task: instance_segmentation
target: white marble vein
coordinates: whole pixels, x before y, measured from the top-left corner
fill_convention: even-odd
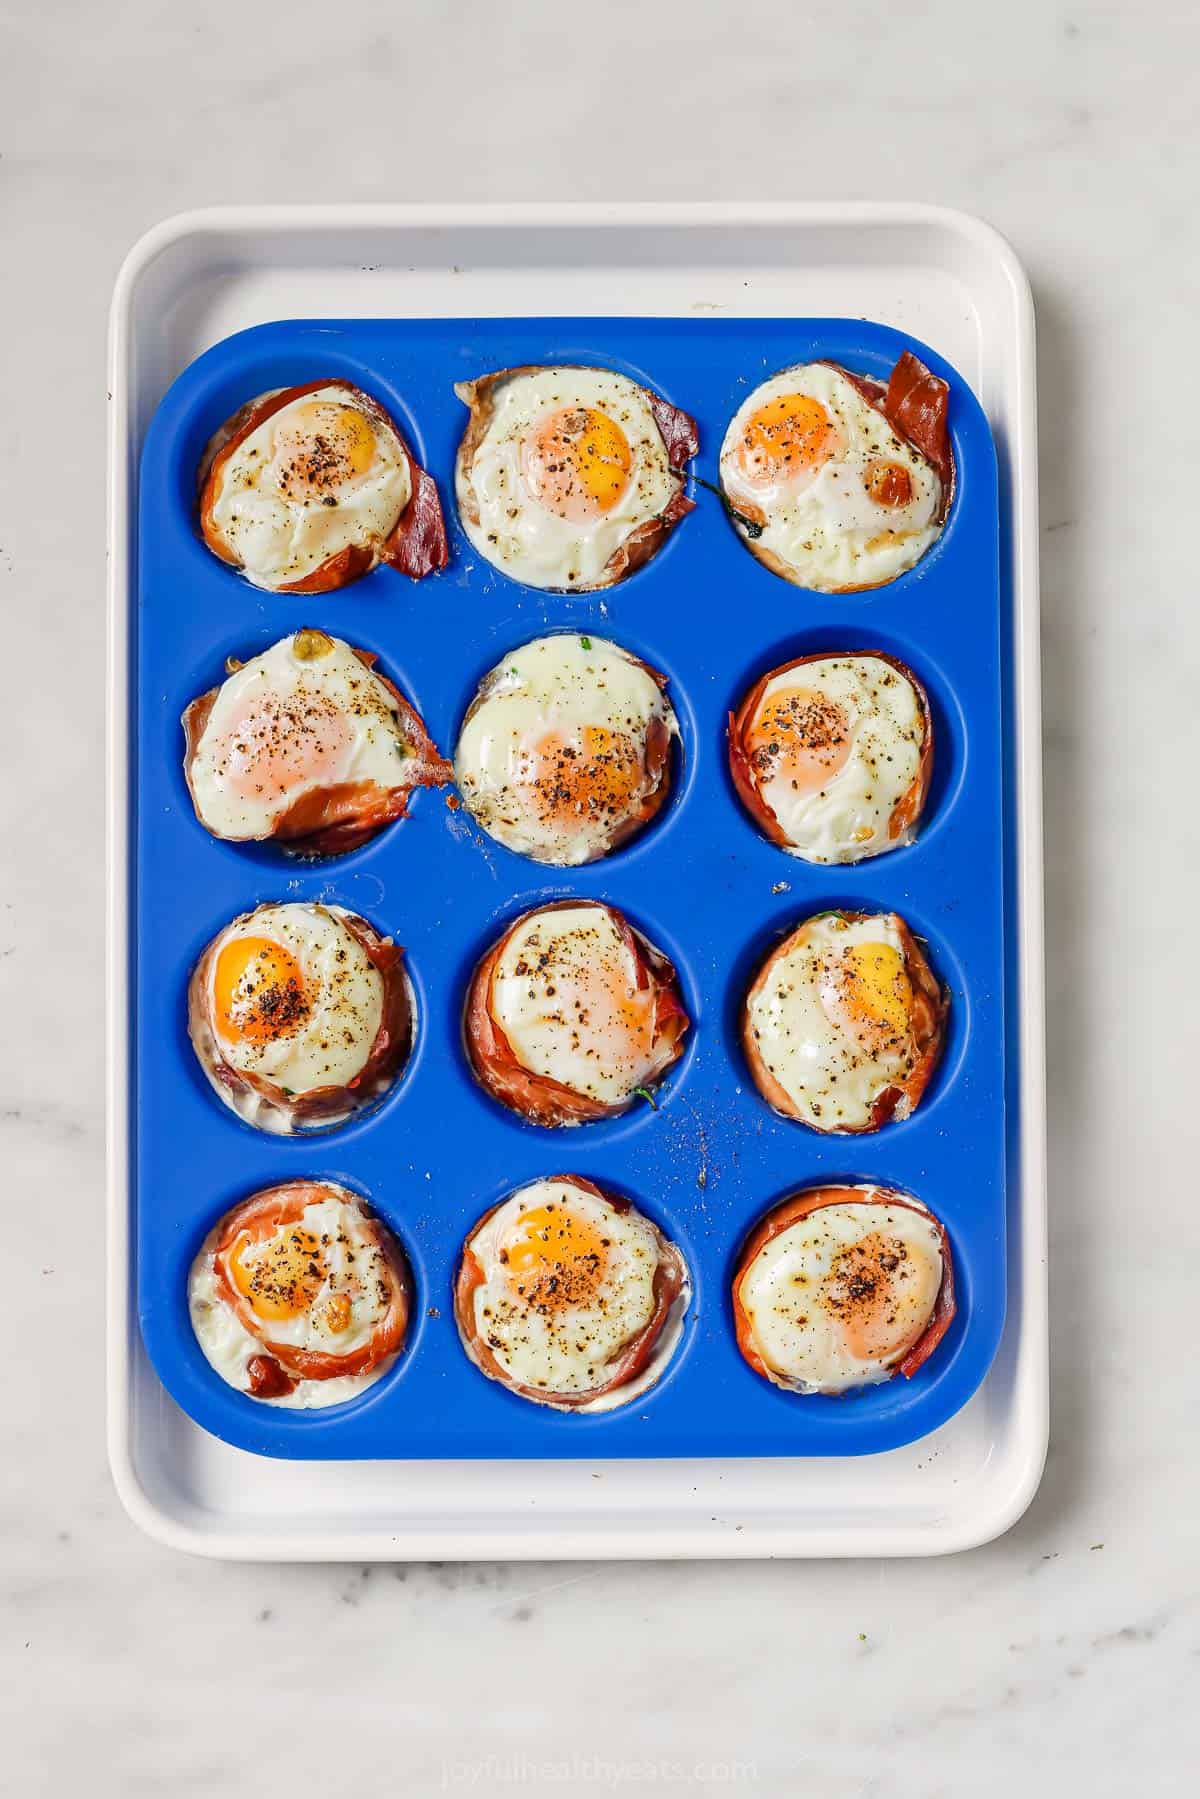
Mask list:
[[[0,1763],[5,1791],[107,1795],[668,1790],[908,1799],[1050,1793],[1173,1795],[1194,1789],[1200,1637],[1196,1516],[1195,886],[1200,860],[1193,786],[1199,629],[1195,580],[1198,16],[1184,4],[879,7],[864,0],[662,4],[316,4],[218,9],[16,3],[6,8],[0,57],[0,585],[7,692],[0,713],[4,860],[0,894],[0,1146],[5,1171],[7,1439],[0,1467]],[[430,198],[925,197],[980,211],[1013,238],[1036,283],[1041,348],[1053,1235],[1054,1441],[1043,1491],[1008,1539],[957,1559],[914,1564],[384,1568],[214,1566],[175,1557],[143,1540],[122,1516],[103,1464],[100,1347],[104,324],[110,280],[127,245],[160,215],[218,200],[403,199],[417,183]]]

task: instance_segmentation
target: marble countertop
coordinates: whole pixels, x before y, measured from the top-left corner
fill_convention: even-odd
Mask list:
[[[8,10],[0,66],[0,173],[4,226],[0,561],[9,698],[0,712],[7,852],[0,892],[0,1149],[10,1173],[9,1436],[0,1486],[0,1697],[5,1775],[19,1794],[268,1794],[296,1789],[393,1793],[652,1790],[840,1797],[1045,1792],[1180,1794],[1200,1748],[1193,1351],[1190,1071],[1197,1054],[1190,891],[1200,864],[1191,781],[1200,631],[1190,553],[1197,250],[1194,179],[1200,18],[1181,4],[880,8],[862,3],[611,4],[584,12],[536,0],[510,7],[362,2],[208,13],[136,0],[116,10],[66,1]],[[110,284],[128,244],[160,216],[213,201],[403,199],[416,177],[430,199],[923,197],[981,213],[1010,236],[1034,280],[1040,338],[1052,1240],[1053,1421],[1047,1476],[1027,1516],[1002,1541],[953,1559],[912,1563],[366,1567],[217,1566],[176,1556],[142,1538],[121,1512],[104,1463],[101,1351],[102,1167],[104,333]]]

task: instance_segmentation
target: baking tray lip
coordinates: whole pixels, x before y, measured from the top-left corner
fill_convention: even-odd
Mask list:
[[[924,201],[843,201],[581,202],[290,204],[217,205],[181,211],[150,227],[129,249],[117,273],[110,311],[110,356],[123,329],[137,283],[160,254],[182,239],[224,231],[265,233],[300,229],[337,231],[340,235],[377,228],[399,231],[423,228],[451,230],[471,227],[613,229],[661,226],[699,229],[742,226],[939,227],[971,243],[995,262],[1011,285],[1018,312],[1018,329],[1032,350],[1033,302],[1028,276],[1010,242],[991,223],[963,210]]]
[[[1047,1439],[1040,769],[1033,309],[1028,279],[1010,246],[991,226],[965,213],[918,202],[849,203],[555,204],[321,207],[219,207],[181,214],[149,230],[129,252],[116,280],[110,322],[108,865],[109,1007],[108,1124],[108,1373],[110,1462],[119,1495],[134,1521],[160,1543],[221,1558],[331,1559],[518,1556],[891,1555],[943,1552],[984,1543],[1010,1527],[1028,1506],[1040,1480]],[[148,1492],[135,1463],[130,1427],[130,1284],[127,1201],[128,1164],[127,637],[131,534],[128,357],[132,310],[139,283],[159,256],[184,239],[227,232],[331,231],[349,243],[362,230],[570,228],[586,232],[666,226],[704,229],[775,226],[779,228],[932,228],[964,241],[1004,278],[1015,324],[1016,423],[1012,458],[1020,467],[1022,509],[1009,543],[1014,584],[1013,659],[1018,782],[1016,798],[1020,1093],[1020,1233],[1023,1249],[1021,1330],[1031,1367],[1019,1396],[1025,1412],[1020,1453],[1009,1479],[985,1508],[946,1521],[935,1537],[905,1521],[881,1528],[818,1526],[801,1518],[781,1525],[748,1525],[735,1543],[679,1521],[558,1528],[552,1540],[509,1528],[322,1531],[302,1527],[265,1547],[261,1533],[209,1529],[171,1514]]]

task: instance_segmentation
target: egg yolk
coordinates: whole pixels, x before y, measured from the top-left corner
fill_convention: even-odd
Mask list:
[[[912,1004],[912,989],[902,953],[888,943],[855,943],[830,958],[822,972],[821,1001],[829,1018],[873,1053],[901,1047],[908,1039]]]
[[[927,1320],[927,1289],[931,1283],[924,1256],[913,1258],[902,1240],[873,1230],[839,1253],[822,1283],[821,1300],[825,1312],[836,1320],[847,1348],[856,1359],[894,1359],[903,1355],[918,1339]]]
[[[623,956],[614,955],[585,963],[577,970],[573,1002],[564,1008],[565,1018],[584,1054],[611,1068],[635,1068],[648,1058],[653,1039],[654,1003],[650,991],[630,986]]]
[[[620,426],[600,409],[578,406],[559,409],[542,418],[522,445],[522,474],[531,494],[545,509],[568,521],[582,523],[609,514],[628,488],[633,462],[630,446]]]
[[[295,1034],[305,1022],[311,1009],[311,1001],[301,965],[292,953],[280,943],[266,938],[250,936],[233,938],[218,952],[213,979],[213,1005],[217,1030],[226,1041],[235,1044],[264,1044]]]
[[[820,791],[847,765],[854,735],[844,706],[809,688],[780,689],[758,710],[748,734],[747,749],[760,782],[781,779],[798,795]]]
[[[533,1067],[552,1078],[558,1078],[565,1058],[569,1055],[579,1068],[577,1083],[583,1092],[593,1092],[591,1078],[618,1083],[632,1093],[652,1063],[658,996],[652,981],[639,988],[636,969],[623,939],[612,937],[605,927],[579,924],[559,934],[550,929],[532,932],[513,968],[509,998],[503,1004],[536,1011],[540,1044]]]
[[[299,787],[336,784],[341,778],[347,755],[354,745],[354,730],[348,717],[330,695],[300,685],[288,694],[261,692],[251,694],[241,715],[228,726],[215,750],[224,785],[232,792],[251,799],[285,795]]]
[[[255,1241],[245,1232],[237,1239],[228,1255],[228,1265],[235,1286],[257,1317],[267,1321],[283,1321],[309,1311],[327,1276],[319,1238],[311,1232],[293,1224],[264,1241]]]
[[[286,497],[323,499],[367,473],[373,463],[376,448],[374,427],[364,413],[355,407],[328,400],[314,400],[290,407],[278,422],[275,434],[275,460],[280,490]]]
[[[517,1295],[543,1312],[556,1312],[587,1304],[597,1294],[606,1268],[609,1243],[592,1222],[551,1201],[523,1212],[508,1236],[501,1254],[508,1282]]]
[[[557,732],[548,732],[530,746],[522,748],[514,759],[514,782],[533,789],[534,803],[543,822],[569,831],[588,821],[609,821],[624,817],[632,808],[642,777],[641,759],[633,739],[626,733],[588,724],[570,741]]]
[[[873,457],[865,465],[863,476],[864,484],[870,498],[879,506],[889,510],[905,507],[911,502],[913,495],[913,483],[910,471],[901,463]]]
[[[796,393],[777,396],[761,405],[744,424],[736,455],[743,476],[751,486],[766,487],[805,485],[843,447],[842,438],[824,406],[811,396]]]

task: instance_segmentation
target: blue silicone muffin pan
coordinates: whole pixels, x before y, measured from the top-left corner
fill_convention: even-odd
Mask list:
[[[142,455],[135,669],[134,1166],[140,1324],[152,1362],[171,1396],[206,1430],[249,1451],[297,1459],[844,1455],[886,1450],[931,1432],[970,1399],[994,1358],[1005,1315],[1006,1092],[1014,1085],[1015,1029],[1004,1018],[1015,966],[1007,846],[1006,598],[999,578],[997,468],[987,421],[965,383],[929,348],[862,320],[579,319],[284,322],[248,330],[215,346],[175,381],[150,425]],[[452,465],[466,418],[454,381],[519,363],[579,363],[622,369],[695,416],[702,441],[695,472],[713,481],[724,428],[749,388],[785,365],[822,357],[883,378],[906,346],[949,380],[957,486],[944,535],[917,568],[876,592],[829,597],[790,586],[756,562],[707,490],[649,565],[606,593],[564,596],[527,589],[482,562],[456,524]],[[181,712],[221,677],[226,656],[249,657],[301,625],[315,625],[379,656],[448,756],[478,680],[510,647],[551,630],[607,635],[667,673],[683,736],[681,776],[661,817],[631,845],[582,870],[547,869],[498,847],[438,790],[416,794],[409,816],[349,856],[321,863],[212,840],[195,820],[182,772]],[[680,1349],[658,1386],[626,1408],[590,1417],[559,1413],[517,1398],[469,1364],[454,1329],[451,1284],[468,1227],[509,1191],[543,1174],[577,1172],[630,1197],[684,1249],[695,1291]],[[226,921],[266,900],[320,900],[353,908],[405,946],[419,1009],[414,1050],[405,1074],[376,1110],[333,1132],[280,1139],[247,1128],[211,1094],[187,1041],[185,993],[190,968]],[[384,567],[340,592],[310,597],[264,594],[211,556],[195,532],[195,473],[207,437],[249,396],[327,375],[346,377],[381,399],[438,482],[450,535],[450,567],[417,583]],[[417,1294],[409,1343],[392,1371],[348,1405],[306,1413],[265,1406],[228,1388],[204,1360],[190,1328],[185,1293],[190,1262],[217,1216],[259,1188],[297,1176],[332,1178],[365,1195],[404,1245]],[[496,1104],[472,1081],[460,1041],[463,998],[476,959],[522,910],[568,894],[611,901],[675,960],[692,1025],[684,1054],[649,1103],[614,1121],[557,1131],[528,1126]],[[762,1212],[799,1187],[849,1179],[893,1184],[922,1198],[946,1223],[953,1247],[959,1311],[948,1337],[918,1375],[837,1399],[788,1395],[753,1374],[736,1350],[728,1288],[741,1242]],[[752,1084],[739,1045],[740,1000],[761,958],[798,920],[830,906],[898,910],[921,938],[952,999],[944,1059],[914,1117],[865,1137],[824,1137],[773,1115]],[[725,760],[725,717],[759,673],[799,653],[880,648],[904,660],[926,685],[935,721],[936,767],[924,823],[915,845],[848,868],[819,868],[790,857],[761,838],[734,795]]]

